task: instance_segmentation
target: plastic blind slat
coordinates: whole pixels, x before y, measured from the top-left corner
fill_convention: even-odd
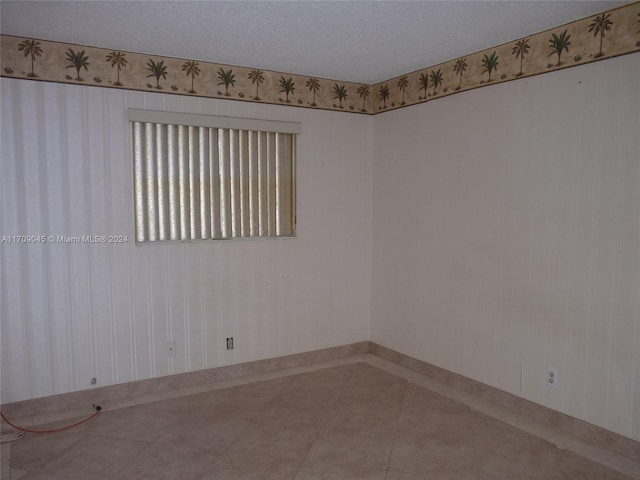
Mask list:
[[[295,203],[293,144],[295,137],[291,134],[215,128],[201,126],[173,125],[133,122],[135,211],[137,242],[241,238],[247,237],[292,236],[295,232]]]

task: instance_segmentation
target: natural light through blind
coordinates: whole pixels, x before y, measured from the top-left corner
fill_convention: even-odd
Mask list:
[[[133,131],[136,227],[136,242],[295,236],[295,135],[300,133],[300,125],[295,123],[173,113],[130,109],[129,116]]]

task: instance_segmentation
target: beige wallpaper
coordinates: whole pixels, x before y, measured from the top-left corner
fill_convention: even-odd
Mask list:
[[[372,340],[387,347],[640,441],[640,137],[640,53],[490,88],[409,109],[396,110],[373,118],[373,252]],[[547,367],[559,369],[558,389],[549,388],[544,381]]]
[[[0,232],[4,235],[60,236],[113,235],[125,241],[106,243],[2,243],[2,277],[20,280],[0,282],[3,346],[0,404],[90,388],[92,376],[103,386],[292,354],[368,340],[371,296],[371,117],[180,96],[88,88],[2,78],[2,156]],[[179,242],[136,247],[135,242],[131,127],[124,112],[129,108],[165,109],[176,112],[302,122],[305,130],[296,143],[300,161],[297,168],[297,237],[266,240]],[[168,339],[176,343],[175,357],[166,357]],[[235,350],[225,350],[225,338],[235,336]]]
[[[371,114],[424,102],[463,91],[617,56],[640,50],[640,1],[613,10],[505,44],[394,78],[374,86],[265,70],[203,62],[192,59],[181,59],[2,35],[1,75],[7,77],[177,94],[181,95],[227,99]]]

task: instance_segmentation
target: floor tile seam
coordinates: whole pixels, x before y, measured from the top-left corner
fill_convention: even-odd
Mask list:
[[[139,407],[146,410],[151,410],[157,413],[157,410],[147,406],[155,400],[147,400],[147,401],[139,403],[120,405],[112,410],[119,410],[123,408],[133,407]],[[165,398],[165,400],[169,400],[197,394],[198,393],[183,393],[173,389],[178,395],[169,398]],[[232,442],[230,442],[226,449],[221,453],[219,458],[216,461],[216,463],[223,457],[242,434],[241,434]],[[89,435],[116,440],[125,440],[120,438],[102,434],[89,434]],[[150,448],[152,444],[157,443],[158,437],[151,441],[143,441],[148,444],[144,450],[138,455],[141,455]],[[310,369],[307,373],[324,369],[325,368],[331,368],[323,365],[317,365],[315,369]],[[139,456],[133,458],[113,474],[114,476]],[[360,363],[362,359],[358,359],[358,361],[345,362],[342,364],[346,365]],[[72,445],[80,441],[88,435],[85,434],[75,442]],[[314,439],[314,443],[321,430],[321,428],[319,428]],[[343,390],[348,384],[348,379],[342,386]],[[297,374],[292,372],[291,375],[296,375]],[[255,379],[255,381],[259,381],[262,379]],[[311,446],[307,452],[308,456]],[[326,417],[325,419],[323,423],[326,423]],[[279,378],[282,376],[274,377],[275,378]],[[290,375],[284,375],[285,377]],[[228,387],[222,387],[223,389]],[[219,389],[213,389],[214,391]],[[317,426],[315,423],[313,426]],[[65,450],[71,446],[65,448]]]
[[[604,448],[595,444],[584,441],[552,425],[546,424],[524,414],[508,408],[497,402],[479,397],[469,393],[459,387],[445,383],[435,378],[429,377],[422,373],[395,362],[379,356],[374,353],[370,353],[367,355],[373,357],[373,362],[367,359],[363,360],[372,365],[399,376],[418,375],[431,383],[435,383],[438,387],[442,387],[442,391],[437,391],[428,386],[424,387],[455,400],[467,404],[465,400],[467,399],[474,402],[489,404],[495,408],[504,409],[505,417],[515,415],[521,420],[530,420],[535,424],[553,430],[554,435],[560,434],[564,434],[574,441],[582,443],[583,445]],[[514,425],[510,420],[500,418],[493,413],[488,411],[480,410],[488,415],[501,420],[515,427],[542,438],[538,433],[529,432],[528,430],[518,425]],[[459,393],[459,398],[452,397],[449,392],[454,392]],[[580,455],[586,456],[570,448],[561,447]],[[397,371],[398,370],[403,370],[404,374]],[[598,464],[602,460],[595,460]],[[547,440],[554,443],[554,440]]]
[[[516,421],[506,416],[502,418],[491,413],[482,411],[482,412],[510,426],[518,429],[553,444],[559,450],[566,450],[588,459],[596,463],[602,463],[604,460],[616,455],[616,453],[590,443],[585,442],[556,427],[539,423],[535,420],[522,415],[516,416]],[[592,447],[598,449],[607,451],[606,455],[602,456],[589,455],[580,451],[582,446],[588,448]],[[549,430],[550,435],[540,431],[535,427],[540,427]]]
[[[289,392],[283,392],[274,394],[276,398],[285,397],[291,394],[296,394],[300,393],[305,394],[317,394],[319,390],[326,390],[323,388],[312,388],[302,386],[304,387],[297,387],[295,391]],[[347,387],[345,386],[331,388],[330,391],[333,393],[343,389]]]
[[[476,398],[471,395],[466,395],[462,397],[466,400],[472,401],[469,403],[459,398],[455,398],[445,393],[434,390],[428,387],[423,386],[411,380],[405,378],[407,381],[407,385],[412,384],[428,390],[439,395],[441,395],[452,401],[464,404],[468,408],[472,411],[484,414],[501,421],[521,430],[528,432],[528,430],[516,425],[514,425],[508,420],[507,415],[497,415],[484,408],[479,408],[476,402]],[[494,402],[487,401],[492,406],[498,407],[505,412],[499,412],[502,414],[515,414],[519,419],[528,420],[526,416],[521,415],[497,404]],[[395,364],[384,359],[379,359],[384,362],[388,362],[395,366]],[[372,362],[372,366],[380,368],[382,367]],[[450,387],[450,389],[456,389],[446,384],[441,385],[445,387]],[[398,373],[386,371],[390,373],[393,373],[399,376]],[[542,438],[537,434],[532,434],[540,438]],[[401,366],[403,368],[413,372],[411,370]],[[563,433],[559,429],[558,432]],[[531,422],[538,423],[532,420]],[[436,380],[433,381],[440,383]]]
[[[581,453],[580,448],[576,448],[567,443],[563,440],[557,441],[553,439],[544,439],[552,443],[556,446],[558,450],[563,450],[575,453],[596,463],[601,463],[612,456],[618,455],[614,452],[608,451],[605,455],[596,455]],[[594,447],[592,444],[585,443],[578,440],[572,439],[576,443],[578,443],[587,447]],[[544,438],[534,433],[532,433],[540,438]],[[596,447],[595,448],[603,449],[601,447]]]
[[[469,402],[475,404],[470,404],[458,398],[454,398],[444,393],[435,391],[428,387],[423,386],[409,379],[404,378],[407,380],[407,386],[410,384],[415,385],[428,390],[439,395],[441,395],[452,401],[464,404],[471,412],[480,413],[486,415],[532,435],[544,439],[538,434],[529,432],[528,430],[518,425],[513,425],[505,415],[496,415],[491,412],[487,412],[486,409],[480,408],[473,402]],[[394,366],[393,362],[380,358],[381,363],[390,363]],[[500,410],[506,410],[502,413],[514,413],[502,406]],[[378,362],[371,362],[370,365],[380,368],[383,366],[375,364]],[[388,372],[400,376],[397,372],[390,372],[394,369],[383,369]],[[406,373],[414,372],[406,367],[400,366],[403,369],[410,371]],[[470,400],[474,400],[474,396],[468,396]],[[527,418],[520,415],[517,417],[525,419]],[[446,383],[442,385],[449,387]],[[494,401],[490,403],[494,406]],[[404,398],[403,400],[403,408],[404,406]]]
[[[353,356],[319,362],[312,364],[297,366],[240,376],[235,378],[244,380],[236,385],[220,386],[216,388],[216,384],[211,384],[212,388],[196,392],[188,392],[189,387],[170,387],[159,391],[127,396],[116,399],[119,403],[115,406],[105,408],[104,411],[113,411],[136,406],[142,406],[159,401],[168,400],[220,390],[262,381],[308,373],[332,367],[324,364],[333,364],[339,361],[339,366],[343,366],[363,362],[360,356],[369,354],[358,354]],[[30,418],[30,426],[37,426],[78,417],[75,413],[77,408],[72,409],[64,409],[24,416],[19,418]],[[37,423],[36,415],[63,415],[59,419],[51,421],[45,421]],[[172,396],[164,398],[152,398],[155,394],[160,395],[168,392],[172,393]],[[250,377],[265,377],[268,378],[252,378]]]
[[[247,385],[261,381],[273,380],[279,378],[284,378],[314,372],[335,366],[344,366],[362,362],[361,356],[366,354],[358,354],[351,357],[345,357],[337,359],[323,361],[306,365],[301,365],[264,372],[244,375],[234,378],[241,381],[234,385],[215,386],[217,382],[211,383],[211,389],[203,390],[196,392],[188,392],[189,387],[172,387],[161,391],[125,397],[119,399],[121,402],[132,401],[135,405],[122,404],[108,410],[116,410],[136,406],[142,406],[159,401],[181,398],[202,393],[207,393],[232,387]],[[174,396],[158,399],[144,397],[151,397],[156,393],[160,395],[165,392],[172,392]],[[223,383],[230,379],[225,379],[218,383]]]
[[[329,424],[323,425],[321,429],[325,429],[325,432],[334,433],[340,433],[346,431],[350,434],[354,434],[358,435],[361,434],[384,435],[390,435],[394,437],[399,434],[398,418],[394,419],[395,425],[390,428],[385,427],[376,429],[369,428],[355,429],[351,427],[345,427],[337,426]]]
[[[403,376],[400,372],[392,371],[395,369],[385,369],[384,366],[377,364],[377,362],[371,362],[370,365],[384,370],[388,373],[398,376],[406,380],[406,385],[415,385],[421,388],[427,389],[431,392],[445,397],[449,400],[464,404],[468,409],[474,409],[474,406],[468,404],[468,403],[461,400],[441,391],[437,391],[427,386],[421,385],[412,379],[406,377],[412,377],[411,373],[416,373],[407,368],[400,366],[399,367],[409,371]],[[444,387],[449,387],[444,391],[455,388],[445,384],[440,384]],[[396,365],[384,359],[379,359],[386,363],[390,363],[394,366]],[[468,396],[471,400],[474,396]],[[404,398],[403,400],[403,408],[404,406]],[[422,374],[417,373],[418,375]]]
[[[217,465],[222,458],[229,453],[229,451],[239,440],[246,431],[243,431],[220,453],[219,458],[215,461],[213,465]],[[299,425],[318,427],[318,425],[314,425],[297,422],[290,422]],[[281,456],[277,458],[285,458],[297,461],[300,459],[289,457]],[[246,419],[252,422],[258,421],[260,417],[252,419]],[[314,437],[314,442],[321,429],[322,428],[318,428],[318,432],[316,432],[316,437]],[[237,454],[240,455],[245,455],[252,456],[252,454]],[[309,447],[310,452],[311,447]]]
[[[628,461],[638,465],[640,466],[640,461],[635,460],[625,455],[617,453],[615,453],[610,457],[609,457],[604,461],[607,461],[614,457],[619,457],[623,458]]]
[[[611,452],[611,455],[608,456],[599,461],[598,463],[603,464],[607,461],[614,457],[618,456],[625,457],[622,455],[614,453],[616,452]],[[630,460],[634,461],[631,459],[630,459]],[[607,467],[610,468],[612,467]]]
[[[204,472],[193,479],[194,480],[203,480],[205,477],[209,472],[206,471]],[[111,480],[117,480],[115,479],[108,479]],[[213,466],[215,463],[211,465]]]
[[[490,413],[487,413],[472,407],[469,407],[474,411],[479,411],[499,420],[511,425],[519,429],[529,433],[526,429],[516,425],[512,425],[510,422],[506,421],[498,416],[495,415]],[[616,455],[617,454],[613,454],[609,456],[608,456],[600,462],[598,463],[601,463],[612,457]],[[532,434],[535,436],[539,438],[544,438],[537,434]],[[317,437],[318,433],[319,435],[320,430],[316,433],[316,437],[314,440],[314,444]],[[380,366],[378,365],[371,365],[375,367],[380,368]],[[578,452],[574,452],[579,454],[580,456],[584,457],[584,455],[578,453]],[[413,382],[408,381],[406,385],[408,385],[408,383],[413,383]],[[307,456],[311,448],[311,446],[309,450],[307,453]],[[398,374],[394,372],[393,374]],[[403,404],[404,402],[404,397],[403,399]],[[455,401],[460,401],[456,399]],[[111,437],[109,438],[114,438],[112,437]],[[570,449],[569,449],[567,450],[572,450]],[[302,465],[302,464],[303,463],[299,464]],[[609,467],[607,468],[612,468],[610,467]]]
[[[137,455],[132,457],[122,465],[122,467],[115,471],[110,475],[109,474],[108,480],[115,480],[119,477],[117,475],[120,473],[137,459],[139,458],[147,451],[152,447],[153,443],[151,442]],[[109,437],[112,438],[114,437]]]
[[[473,443],[474,449],[473,447],[474,457],[474,465],[476,476],[476,480],[480,480],[480,473],[479,450],[479,430],[475,421],[473,427]]]
[[[385,479],[389,472],[389,468],[391,465],[391,458],[393,454],[393,448],[395,445],[396,438],[398,435],[397,428],[392,431],[385,431],[381,433],[393,435],[392,436],[391,447],[389,450],[389,457],[387,460],[387,467],[385,471]],[[336,461],[335,465],[339,465],[351,467],[362,468],[364,467],[362,465],[358,465],[342,464]],[[365,432],[380,433],[378,431],[366,430],[357,433],[367,433]],[[403,395],[403,402],[406,395],[407,383],[403,386],[405,387]],[[369,467],[365,467],[370,470],[378,471],[382,472],[384,470],[379,470],[376,468]]]
[[[295,480],[302,466],[308,457],[310,453],[322,430],[321,426],[316,433],[313,440],[310,445],[304,456],[300,462],[296,471],[292,477],[291,476],[291,480]]]
[[[46,468],[45,466],[49,463],[59,458],[65,454],[63,452],[69,447],[66,447],[62,452],[45,461],[41,462],[34,467],[28,470],[24,470],[31,474],[42,475],[40,474],[49,475],[54,475],[59,476],[56,472]]]
[[[279,369],[237,377],[237,379],[243,379],[245,380],[235,385],[223,386],[217,388],[214,383],[211,389],[207,390],[203,390],[198,393],[207,393],[228,388],[241,387],[246,387],[254,383],[297,376],[333,367],[331,365],[327,365],[344,359],[338,359],[334,360],[324,361],[301,366],[288,367],[283,369]],[[182,396],[188,396],[196,393],[185,392]],[[355,362],[345,362],[344,365],[350,364]]]
[[[298,472],[306,460],[313,447],[323,430],[327,432],[331,432],[331,426],[327,422],[331,415],[329,414],[325,419],[323,423],[320,427],[311,445],[297,471],[292,480],[294,480],[298,473]],[[364,468],[360,465],[355,465],[338,462],[320,462],[334,465],[347,467]],[[363,467],[365,468],[382,472],[383,470],[374,469],[370,467]],[[391,459],[391,454],[390,452],[387,468]],[[395,432],[394,434],[394,442],[395,440]],[[384,432],[387,433],[393,433],[391,432]],[[385,475],[386,478],[386,472]]]
[[[308,422],[296,420],[290,420],[286,419],[286,424],[289,425],[297,426],[312,427],[321,429],[324,425],[324,422],[320,423],[314,422]],[[282,422],[282,417],[274,417],[262,416],[258,415],[258,416],[251,418],[246,419],[252,422],[269,421]]]
[[[222,460],[229,450],[241,436],[243,432],[240,434],[222,450],[215,462],[212,463],[212,467],[218,465],[221,460]],[[203,473],[203,475],[199,478],[204,478],[205,474],[207,473]]]
[[[78,443],[88,436],[87,434],[81,434],[80,438],[79,438],[70,444],[65,447],[58,453],[53,457],[56,458],[59,456],[64,455],[65,451],[74,445]],[[37,473],[41,472],[40,468],[53,459],[52,457],[51,459],[45,460],[38,462],[35,466],[28,470],[22,470],[29,472]],[[50,434],[42,434],[45,435],[52,435]],[[10,464],[12,463],[10,458]]]
[[[339,462],[341,461],[315,461],[310,459],[308,460],[312,462],[335,466],[352,468],[359,469],[371,470],[377,472],[385,472],[385,470],[379,468],[358,464]],[[400,472],[403,473],[410,473],[408,472]],[[304,461],[300,464],[303,465]],[[305,461],[308,459],[305,457]],[[295,480],[295,476],[294,479]]]
[[[24,470],[16,469],[10,469],[10,479],[13,480],[17,480],[24,477],[26,475],[31,472],[29,472]]]
[[[392,458],[396,440],[398,433],[395,433],[393,438],[391,447],[388,460],[387,462],[387,466],[385,474],[385,479],[388,477]]]
[[[212,472],[208,471],[204,471],[203,473],[197,476],[198,477],[193,479],[195,480],[203,480]],[[219,458],[214,462],[211,464],[211,468],[217,465],[220,460],[222,457],[222,455],[220,455],[220,458]],[[116,480],[118,479],[114,479],[112,480]]]
[[[444,391],[434,392],[455,401],[465,404],[472,411],[481,413],[489,416],[510,426],[518,429],[553,444],[559,450],[567,450],[581,457],[602,465],[605,467],[626,475],[626,473],[602,463],[615,456],[620,455],[610,451],[606,457],[599,460],[595,460],[584,455],[584,454],[569,446],[564,445],[562,441],[559,442],[556,438],[546,438],[551,437],[534,431],[536,429],[528,428],[520,422],[512,420],[510,414],[514,414],[515,419],[527,422],[531,420],[532,425],[539,425],[553,431],[554,436],[565,434],[562,430],[546,425],[541,424],[532,419],[512,411],[507,408],[493,402],[478,399],[471,394],[461,395],[461,398],[453,398],[445,392],[454,389],[461,390],[446,384],[442,384]],[[375,367],[380,368],[387,372],[400,376],[407,379],[408,383],[413,383],[429,390],[434,391],[431,388],[422,386],[408,379],[412,370],[399,364],[400,369],[396,368],[394,363],[380,357],[380,361],[366,362]],[[482,403],[489,403],[491,407],[501,410],[500,412],[496,412],[487,408],[482,408]],[[572,440],[579,442],[588,446],[592,444],[583,442],[567,433],[566,435]],[[394,368],[385,368],[385,363],[391,363]],[[435,379],[429,379],[439,384],[442,383]],[[408,370],[408,372],[398,372],[399,369]],[[462,389],[461,393],[466,393]]]
[[[400,433],[400,418],[404,409],[406,401],[407,392],[409,384],[409,382],[406,382],[403,394],[402,405],[401,403],[400,408],[397,413],[395,421],[395,427],[393,444],[395,444],[395,439]],[[390,455],[389,464],[392,457]],[[389,466],[387,470],[388,473]]]
[[[636,464],[640,465],[640,462],[632,459],[621,454],[613,453],[614,454],[598,463],[604,467],[615,471],[635,480],[640,480],[640,475],[632,475],[619,469],[615,466],[604,464],[606,462],[614,457],[621,457],[627,460]]]
[[[113,440],[120,442],[137,442],[147,444],[147,447],[155,443],[157,439],[153,441],[149,441],[129,438],[116,437],[108,435],[97,433],[86,433],[79,441],[84,439],[87,437],[97,437],[102,439],[106,439]],[[74,444],[76,443],[78,442],[74,442]],[[146,446],[145,449],[146,451]]]

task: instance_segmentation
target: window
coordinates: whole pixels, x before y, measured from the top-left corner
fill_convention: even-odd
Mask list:
[[[295,206],[295,156],[296,134],[300,134],[300,125],[295,123],[129,109],[133,132],[135,209],[136,217],[136,241],[140,243],[162,241],[295,236],[296,219]]]

